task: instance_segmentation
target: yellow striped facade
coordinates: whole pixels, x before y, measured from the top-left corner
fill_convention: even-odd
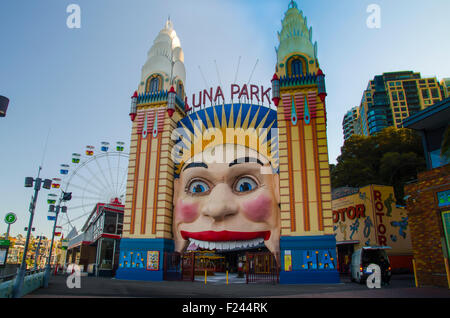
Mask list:
[[[279,107],[278,114],[280,173],[281,226],[281,236],[333,235],[331,199],[331,187],[329,171],[325,108],[324,104],[317,96],[316,117],[311,118],[311,122],[307,125],[301,117],[295,126],[284,115],[283,105],[289,104],[296,94],[301,93],[305,95],[312,91],[317,91],[317,86],[297,88],[281,88],[280,95],[283,99],[288,98],[289,102],[281,101]]]
[[[133,122],[132,127],[126,196],[124,216],[123,238],[140,238],[153,239],[157,238],[172,239],[172,222],[173,206],[172,201],[173,191],[174,165],[170,156],[174,143],[170,137],[172,132],[181,116],[177,111],[171,117],[164,115],[163,129],[155,138],[152,133],[152,127],[148,127],[149,131],[147,137],[143,139],[142,134],[138,133],[138,121]],[[138,106],[138,112],[148,112],[165,110],[168,103],[164,102]]]

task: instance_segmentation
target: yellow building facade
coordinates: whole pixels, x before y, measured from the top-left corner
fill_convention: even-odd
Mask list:
[[[359,189],[356,193],[337,198],[332,201],[333,215],[333,227],[336,238],[340,271],[345,272],[348,268],[352,252],[365,246],[379,246],[390,247],[386,251],[394,271],[407,270],[412,270],[412,249],[407,211],[404,207],[397,207],[392,186],[370,185]]]

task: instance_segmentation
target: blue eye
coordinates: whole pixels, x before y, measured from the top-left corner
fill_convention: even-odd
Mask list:
[[[208,191],[209,191],[209,187],[205,182],[201,181],[194,181],[189,185],[188,192],[190,193],[197,194],[204,193]]]
[[[239,179],[235,185],[235,191],[240,192],[240,193],[252,191],[258,187],[257,183],[251,178],[247,177],[242,177],[244,178]]]

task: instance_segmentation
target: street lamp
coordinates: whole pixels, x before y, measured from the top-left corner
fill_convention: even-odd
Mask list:
[[[35,263],[34,268],[37,269],[39,256],[40,252],[40,249],[42,237],[42,232],[40,237],[39,235],[39,242],[38,242],[35,254]]]
[[[54,220],[54,224],[53,228],[51,244],[45,269],[44,280],[43,284],[44,288],[48,288],[48,283],[51,271],[51,260],[54,240],[56,227],[58,219],[58,216],[60,212],[66,213],[67,211],[67,207],[65,206],[61,207],[61,203],[64,202],[68,201],[72,199],[72,193],[67,193],[63,191],[62,192],[57,205],[56,206],[50,205],[49,210],[51,212],[55,212],[56,214]]]
[[[42,168],[40,166],[38,172],[38,176],[35,180],[31,177],[27,177],[25,180],[25,187],[33,187],[34,182],[34,195],[32,198],[29,209],[30,214],[29,225],[27,229],[27,236],[24,248],[24,251],[21,265],[17,274],[14,286],[13,293],[13,297],[16,298],[20,297],[25,274],[27,265],[26,264],[26,260],[31,231],[32,231],[32,227],[35,210],[37,200],[39,191],[41,188],[41,184],[44,189],[50,189],[51,187],[52,181],[49,179],[42,180],[39,176]]]

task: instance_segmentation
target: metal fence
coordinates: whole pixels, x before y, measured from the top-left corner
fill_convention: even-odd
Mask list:
[[[279,283],[279,271],[275,256],[271,253],[258,252],[260,253],[246,253],[246,283],[262,282],[266,282],[275,284]]]

